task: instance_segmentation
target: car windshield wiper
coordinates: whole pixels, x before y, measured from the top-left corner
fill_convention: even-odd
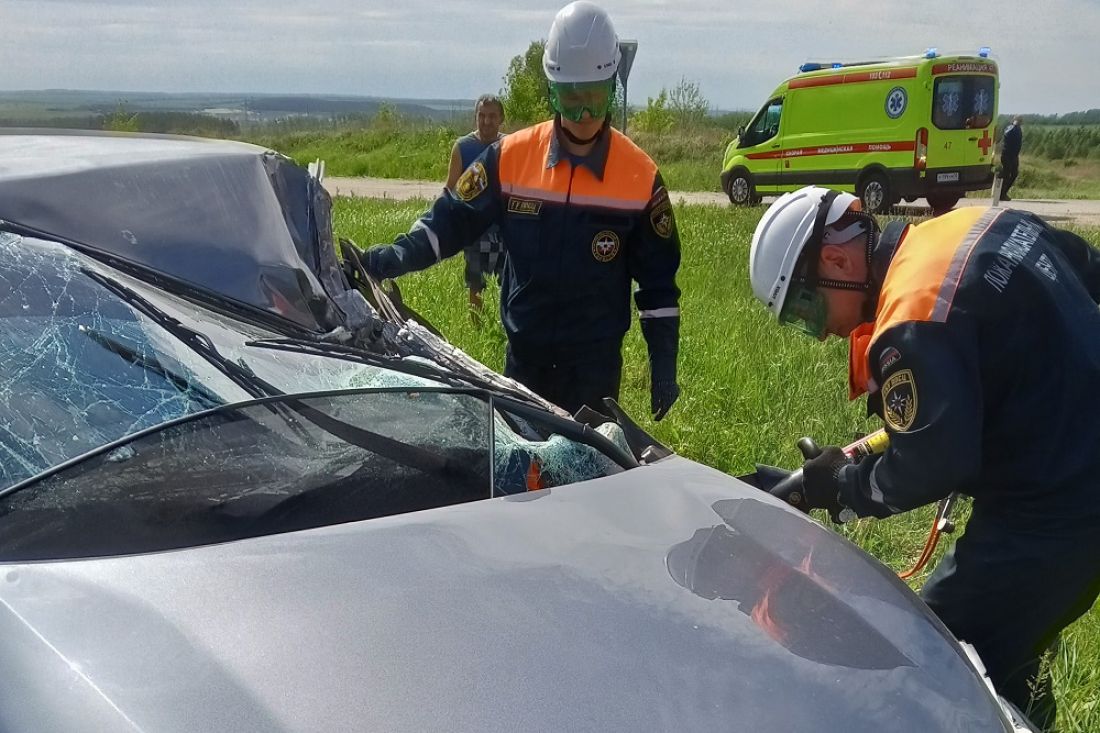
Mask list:
[[[491,382],[470,374],[454,371],[437,364],[411,360],[407,358],[380,354],[347,345],[287,337],[262,339],[246,342],[246,346],[334,358],[400,372],[457,387],[467,386],[504,396],[545,409],[536,398],[520,390]]]
[[[143,353],[114,337],[81,324],[78,327],[78,331],[108,351],[117,355],[127,362],[158,375],[182,393],[195,395],[206,409],[216,407],[225,404],[225,400],[220,398],[199,382],[191,380],[166,366],[156,356]]]
[[[107,275],[88,268],[81,268],[84,274],[151,320],[216,368],[253,398],[283,395],[282,391],[260,378],[249,368],[222,355],[207,336],[187,326],[154,304],[134,289]]]

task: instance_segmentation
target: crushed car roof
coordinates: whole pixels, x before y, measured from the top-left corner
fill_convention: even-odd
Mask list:
[[[330,330],[344,321],[322,282],[333,265],[320,259],[332,253],[327,194],[309,172],[283,156],[260,147],[237,142],[168,136],[40,131],[8,131],[0,135],[0,219],[24,228],[24,233],[43,235],[164,275],[179,284],[213,292],[315,332]]]

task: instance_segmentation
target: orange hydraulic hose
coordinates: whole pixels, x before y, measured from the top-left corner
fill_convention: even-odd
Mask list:
[[[956,497],[952,494],[939,502],[937,512],[923,548],[915,564],[908,570],[898,574],[899,579],[906,580],[916,575],[925,567],[935,551],[942,533],[953,531],[953,525],[949,516]],[[854,459],[884,452],[889,442],[888,434],[881,428],[842,449],[850,458]]]

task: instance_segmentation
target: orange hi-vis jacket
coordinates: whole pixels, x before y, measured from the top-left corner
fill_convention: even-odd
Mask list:
[[[631,281],[638,283],[634,296],[655,371],[666,367],[674,372],[678,344],[679,292],[675,280],[680,260],[680,244],[671,203],[655,163],[618,130],[607,128],[590,154],[574,161],[558,143],[556,122],[550,121],[511,134],[487,148],[465,171],[452,191],[446,191],[406,235],[399,236],[391,247],[373,247],[367,254],[367,269],[376,276],[389,277],[424,268],[457,253],[494,223],[500,226],[506,254],[501,290],[501,317],[514,353],[522,360],[551,364],[593,353],[617,352],[630,323]]]
[[[861,515],[884,516],[928,503],[958,491],[1008,511],[1056,520],[1100,520],[1100,255],[1076,235],[1053,228],[1029,212],[969,206],[916,226],[889,225],[880,240],[872,261],[872,281],[879,288],[874,319],[851,335],[850,379],[852,398],[868,390],[870,410],[882,416],[891,441],[885,454],[842,469],[840,500]]]

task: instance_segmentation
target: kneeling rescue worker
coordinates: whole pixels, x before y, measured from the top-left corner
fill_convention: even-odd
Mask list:
[[[582,1],[565,6],[557,15],[550,30],[543,60],[555,119],[518,131],[489,146],[416,224],[390,246],[376,246],[366,252],[366,269],[375,278],[391,278],[430,266],[460,251],[494,223],[501,227],[506,255],[501,290],[501,316],[508,339],[505,373],[571,413],[586,404],[599,411],[602,397],[618,397],[622,367],[621,344],[630,323],[631,280],[638,282],[634,296],[649,352],[652,412],[660,420],[679,396],[676,367],[679,337],[679,292],[675,280],[680,260],[680,243],[670,200],[657,167],[649,157],[609,123],[620,54],[616,33],[606,12],[591,3]]]
[[[957,637],[976,647],[997,690],[1046,730],[1054,726],[1055,706],[1048,675],[1038,675],[1042,655],[1055,643],[1061,630],[1090,609],[1100,591],[1100,256],[1084,240],[1023,211],[969,206],[915,226],[893,221],[883,231],[852,195],[811,187],[781,196],[764,214],[753,236],[749,266],[753,292],[783,323],[797,325],[816,338],[850,337],[850,397],[869,393],[868,409],[883,418],[890,441],[885,453],[853,463],[835,446],[803,464],[802,506],[885,518],[959,492],[974,497],[972,513],[965,532],[922,589],[922,598]]]

